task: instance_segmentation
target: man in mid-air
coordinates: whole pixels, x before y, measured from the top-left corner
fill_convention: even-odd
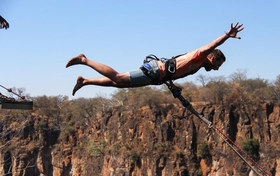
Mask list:
[[[224,55],[220,50],[215,48],[224,43],[228,38],[233,38],[242,39],[236,34],[243,30],[242,24],[236,23],[235,25],[231,24],[231,28],[224,34],[214,40],[210,43],[197,49],[182,55],[177,56],[172,59],[174,67],[174,70],[170,72],[169,65],[159,60],[153,59],[151,60],[139,69],[134,71],[123,73],[119,73],[110,67],[106,65],[93,61],[87,58],[84,54],[80,54],[80,55],[69,60],[65,67],[80,64],[88,66],[95,70],[104,76],[104,77],[90,79],[84,78],[81,76],[78,77],[77,82],[73,90],[72,95],[74,96],[77,90],[81,88],[86,85],[91,85],[108,86],[120,88],[139,87],[149,85],[158,84],[159,82],[163,82],[167,80],[174,80],[196,73],[200,68],[204,67],[206,71],[218,70],[220,66],[224,63],[226,59]]]

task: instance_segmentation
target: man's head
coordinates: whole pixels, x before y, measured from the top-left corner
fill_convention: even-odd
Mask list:
[[[216,49],[214,50],[209,54],[208,55],[207,57],[208,61],[205,65],[205,67],[204,65],[206,71],[211,71],[212,69],[214,70],[218,70],[220,66],[224,63],[226,59],[224,55],[221,51],[222,50]]]

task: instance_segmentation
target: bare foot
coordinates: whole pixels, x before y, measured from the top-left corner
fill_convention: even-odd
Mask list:
[[[77,91],[82,87],[84,86],[84,83],[83,83],[85,79],[81,76],[80,75],[77,79],[77,82],[73,90],[72,95],[74,96],[76,92]]]
[[[84,54],[81,54],[77,56],[70,59],[66,65],[66,68],[70,66],[78,64],[82,64],[86,63],[87,58],[86,57]]]

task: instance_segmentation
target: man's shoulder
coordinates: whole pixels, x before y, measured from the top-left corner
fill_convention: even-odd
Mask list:
[[[195,59],[201,57],[202,55],[200,48],[193,50],[187,53],[180,56],[181,58],[188,59]]]

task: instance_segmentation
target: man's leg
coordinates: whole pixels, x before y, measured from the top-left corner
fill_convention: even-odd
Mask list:
[[[119,74],[120,79],[119,77],[120,82],[115,82],[107,77],[105,77],[89,79],[84,78],[81,76],[78,77],[77,82],[73,90],[72,94],[74,97],[75,92],[84,86],[87,85],[93,85],[106,86],[111,87],[124,88],[133,87],[130,83],[129,74],[127,73],[122,73],[124,74]]]
[[[80,76],[78,77],[77,82],[73,90],[73,96],[77,90],[86,85],[91,85],[108,86],[120,88],[124,88],[135,87],[145,86],[150,84],[150,81],[146,81],[139,84],[137,80],[137,83],[135,83],[131,82],[129,73],[119,73],[110,67],[106,65],[87,59],[85,55],[81,54],[80,55],[69,60],[65,67],[68,67],[74,65],[81,64],[86,65],[92,68],[101,74],[105,76],[105,77],[90,79],[86,79]],[[142,75],[137,74],[136,77],[140,76],[141,77]]]
[[[80,55],[69,60],[67,64],[66,63],[66,68],[73,65],[80,64],[86,65],[92,68],[98,72],[106,77],[107,77],[113,81],[117,83],[125,81],[120,79],[123,79],[123,75],[119,73],[110,67],[106,65],[100,63],[87,59],[85,55],[84,54],[80,54]]]

